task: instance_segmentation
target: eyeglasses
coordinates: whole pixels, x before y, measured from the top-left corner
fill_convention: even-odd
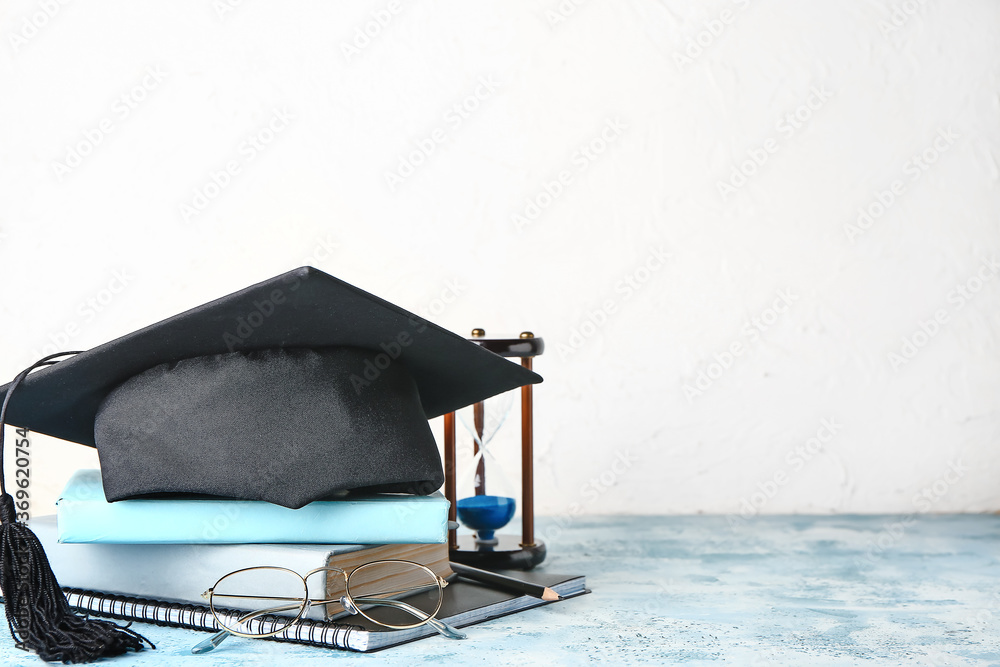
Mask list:
[[[225,575],[203,594],[212,613],[222,630],[191,649],[194,654],[210,652],[231,635],[249,638],[267,638],[280,634],[302,618],[310,607],[327,604],[327,616],[341,608],[349,614],[361,616],[383,627],[399,630],[428,625],[449,639],[465,639],[466,635],[436,617],[443,603],[443,590],[449,583],[424,565],[404,560],[380,560],[364,564],[348,572],[338,568],[324,567],[314,569],[303,575],[284,567],[263,566],[240,569]],[[325,595],[318,599],[309,597],[308,579],[319,573],[326,573]],[[374,607],[389,608],[386,612],[371,615]]]

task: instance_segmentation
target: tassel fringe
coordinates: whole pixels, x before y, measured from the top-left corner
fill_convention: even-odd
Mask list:
[[[130,651],[141,651],[146,646],[156,648],[148,639],[130,629],[108,621],[82,617],[72,610],[57,582],[37,536],[26,526],[17,522],[13,498],[5,492],[0,500],[0,587],[4,591],[6,616],[11,633],[20,649],[35,651],[42,660],[69,664],[90,662],[100,658],[120,655]]]

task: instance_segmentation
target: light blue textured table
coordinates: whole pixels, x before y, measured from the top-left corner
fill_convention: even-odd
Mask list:
[[[841,665],[1000,665],[1000,517],[989,515],[915,517],[769,517],[731,524],[725,517],[613,517],[573,520],[552,543],[545,568],[558,573],[586,573],[592,594],[468,628],[469,640],[458,642],[437,637],[367,655],[234,638],[206,657],[189,655],[189,650],[204,634],[137,624],[159,648],[102,663],[120,665],[291,665],[584,664],[601,661],[626,664]],[[42,664],[37,659],[13,648],[5,630],[0,642],[0,664]],[[552,521],[541,520],[541,533],[554,534]]]

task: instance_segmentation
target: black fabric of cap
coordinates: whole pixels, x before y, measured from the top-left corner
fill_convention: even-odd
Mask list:
[[[430,493],[442,483],[440,459],[426,420],[520,386],[540,382],[542,377],[396,306],[311,267],[302,267],[170,318],[30,374],[11,397],[7,418],[13,425],[98,448],[108,500],[167,493],[192,493],[274,502],[295,508],[338,491],[357,489]]]

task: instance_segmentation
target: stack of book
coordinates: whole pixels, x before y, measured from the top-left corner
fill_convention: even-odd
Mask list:
[[[202,594],[225,574],[244,568],[269,565],[287,568],[303,574],[321,566],[351,570],[368,561],[397,559],[417,562],[452,582],[447,588],[438,617],[457,628],[547,603],[539,598],[471,581],[455,580],[448,556],[448,501],[439,494],[427,496],[380,494],[314,502],[297,510],[263,502],[207,498],[181,499],[138,499],[107,503],[98,470],[81,470],[73,476],[57,503],[57,516],[35,518],[30,524],[45,548],[56,577],[65,590],[71,606],[90,614],[211,631],[219,628]],[[318,605],[272,639],[370,652],[437,633],[429,625],[394,631],[357,616],[348,616],[339,605]],[[564,598],[585,592],[585,578],[539,573],[518,573],[518,579],[550,588]]]

